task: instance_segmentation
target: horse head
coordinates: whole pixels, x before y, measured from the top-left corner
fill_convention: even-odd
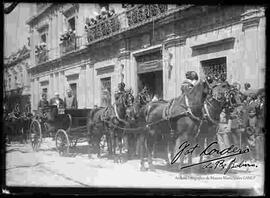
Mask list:
[[[125,119],[127,115],[129,112],[129,107],[131,107],[133,105],[134,101],[133,91],[130,89],[128,90],[119,97],[115,104],[116,110],[119,118],[121,119]]]
[[[202,105],[205,100],[211,89],[211,87],[209,83],[209,79],[203,79],[205,80],[199,79],[192,89],[191,89],[186,95],[190,102],[190,104],[194,104],[194,106],[198,106]]]

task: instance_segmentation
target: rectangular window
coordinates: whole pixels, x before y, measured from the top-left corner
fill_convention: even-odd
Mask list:
[[[201,61],[201,64],[203,72],[206,76],[210,76],[211,77],[215,80],[221,80],[223,78],[225,80],[227,80],[227,72],[226,57],[223,57],[219,58],[213,59]]]
[[[111,104],[111,77],[106,77],[108,78],[102,78],[101,81],[101,106],[107,106]]]
[[[69,19],[68,22],[68,30],[70,30],[70,29],[74,31],[75,29],[75,17],[73,17]]]
[[[46,43],[47,41],[47,37],[46,33],[42,33],[44,34],[41,34],[41,43]]]
[[[77,84],[76,83],[72,83],[71,85],[70,83],[70,89],[72,90],[72,94],[76,96],[77,96]]]

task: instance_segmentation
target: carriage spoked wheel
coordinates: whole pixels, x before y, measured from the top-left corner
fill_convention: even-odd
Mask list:
[[[69,153],[70,142],[67,134],[65,130],[61,129],[59,129],[56,134],[55,138],[56,144],[56,148],[58,151],[60,156],[67,156]]]
[[[34,151],[38,151],[38,150],[40,147],[42,140],[42,133],[41,126],[38,120],[33,120],[30,126],[30,137],[31,145]]]

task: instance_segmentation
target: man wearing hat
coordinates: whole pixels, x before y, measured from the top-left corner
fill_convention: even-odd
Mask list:
[[[56,92],[55,95],[55,97],[50,100],[50,104],[52,105],[56,105],[58,109],[59,108],[63,108],[64,106],[64,102],[60,97],[58,92]]]
[[[49,105],[49,103],[47,99],[47,95],[46,93],[42,93],[42,97],[38,104],[38,113],[40,116],[44,116],[45,111],[44,111]]]
[[[118,100],[124,93],[125,95],[125,83],[122,82],[118,84],[118,89],[115,94],[115,101],[119,101]]]
[[[44,109],[45,108],[49,106],[49,103],[47,99],[47,95],[48,94],[44,93],[43,92],[41,100],[39,101],[38,106],[39,110],[43,111]]]
[[[64,100],[65,108],[68,109],[77,109],[77,100],[75,96],[73,94],[71,89],[68,89],[67,92],[67,98],[66,96]]]
[[[182,93],[186,93],[187,92],[192,88],[193,88],[198,80],[198,76],[196,72],[194,71],[189,71],[185,74],[186,78],[186,81],[185,79],[181,86]]]

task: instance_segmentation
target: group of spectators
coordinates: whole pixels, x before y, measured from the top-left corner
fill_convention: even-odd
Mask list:
[[[264,104],[265,104],[263,91],[260,92],[250,91],[250,87],[251,87],[249,83],[245,83],[244,88],[242,95],[242,104],[234,109],[232,113],[227,113],[224,109],[220,115],[220,120],[219,125],[217,129],[217,138],[219,146],[221,150],[230,147],[231,145],[235,145],[239,148],[244,148],[249,147],[250,151],[247,159],[256,161],[263,160],[264,148],[264,137]]]
[[[35,54],[37,55],[44,51],[46,49],[47,45],[45,42],[44,42],[40,43],[40,44],[35,46]]]
[[[76,30],[69,29],[69,30],[65,32],[65,33],[60,36],[60,41],[62,41],[71,40],[72,36],[74,36],[76,32],[74,31]]]
[[[95,25],[101,21],[103,21],[115,15],[115,11],[114,8],[110,8],[108,11],[105,7],[102,7],[100,15],[96,13],[96,14],[95,18],[88,18],[88,17],[86,18],[85,29],[86,31],[91,27]]]

